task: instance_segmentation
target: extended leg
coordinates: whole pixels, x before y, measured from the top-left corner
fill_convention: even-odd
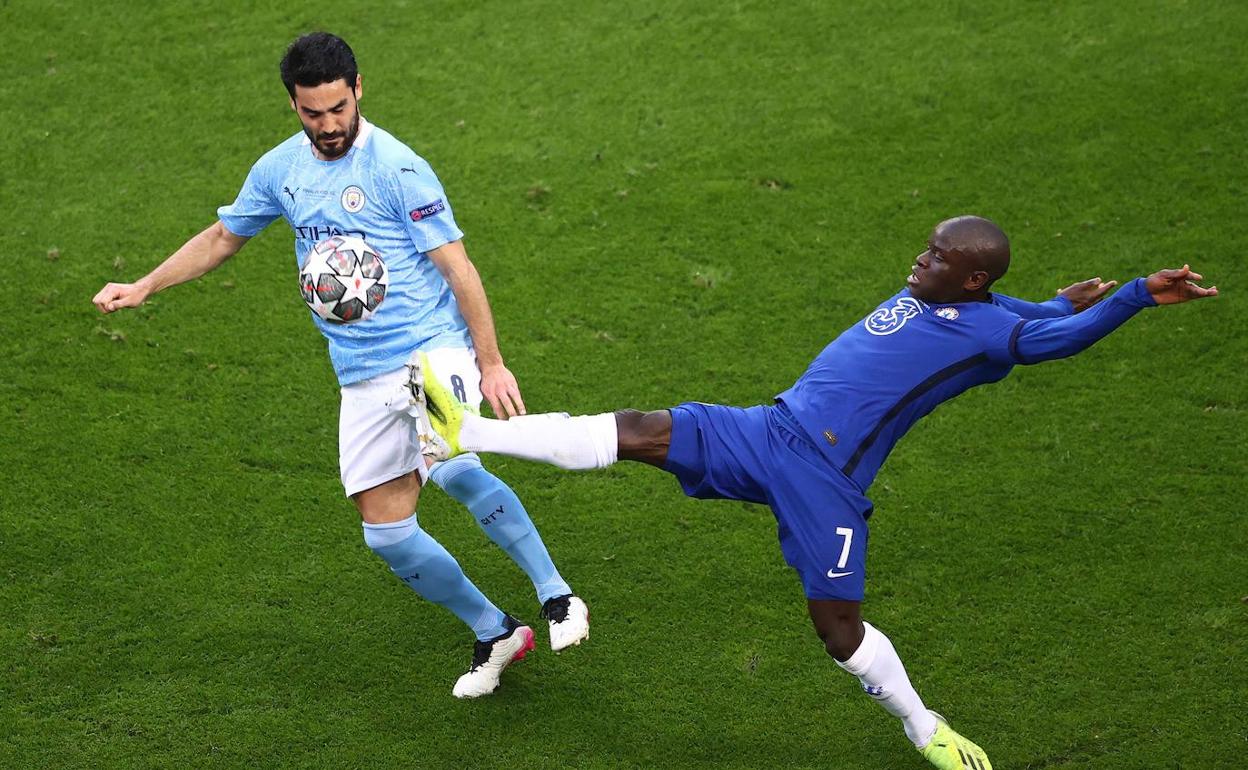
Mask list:
[[[430,424],[448,445],[438,459],[447,459],[466,453],[485,451],[550,464],[569,470],[584,470],[606,467],[623,458],[663,466],[670,443],[672,420],[668,410],[645,413],[633,410],[572,417],[564,412],[527,415],[504,420],[485,418],[473,413],[440,382],[426,354],[418,359]]]
[[[619,460],[633,460],[663,467],[670,441],[671,417],[667,410],[646,413],[631,410],[593,415],[575,416],[559,413],[528,415],[504,421],[462,412],[458,415],[458,425],[451,424],[431,409],[432,424],[460,453],[483,451],[551,464],[569,470],[586,470],[605,467]],[[434,390],[431,386],[426,393],[431,403],[436,399]]]
[[[837,665],[859,678],[865,692],[890,713],[902,720],[905,733],[927,759],[942,770],[991,770],[991,765],[981,748],[957,733],[925,707],[909,680],[901,661],[888,637],[860,618],[860,602],[808,599],[808,609],[817,633]]]

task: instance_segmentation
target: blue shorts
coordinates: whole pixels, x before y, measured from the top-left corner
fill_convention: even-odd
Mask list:
[[[864,598],[865,564],[871,503],[851,481],[824,459],[783,405],[742,408],[688,402],[672,409],[672,435],[665,469],[674,474],[690,497],[740,500],[768,504],[776,517],[781,548],[787,563],[799,573],[807,598],[860,601]]]

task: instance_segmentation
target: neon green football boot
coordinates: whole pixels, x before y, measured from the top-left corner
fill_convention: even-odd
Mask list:
[[[920,749],[921,755],[941,770],[992,770],[992,766],[985,753],[979,746],[962,736],[951,728],[942,716],[932,711],[938,722],[936,731],[927,745]]]
[[[429,359],[423,351],[419,356],[419,383],[424,397],[425,409],[431,428],[446,446],[436,453],[436,459],[443,460],[465,453],[459,441],[460,432],[467,408],[447,390],[434,374]]]

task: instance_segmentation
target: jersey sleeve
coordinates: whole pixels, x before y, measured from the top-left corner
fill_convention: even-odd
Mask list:
[[[449,202],[439,180],[428,163],[419,158],[411,166],[398,172],[398,190],[400,209],[408,235],[418,251],[427,252],[463,237],[463,232],[458,228]]]
[[[1115,330],[1142,309],[1156,304],[1145,287],[1144,279],[1137,278],[1124,286],[1107,299],[1080,313],[1059,318],[1028,319],[1020,318],[1006,334],[997,333],[989,346],[988,355],[995,360],[1008,363],[1034,364],[1071,356],[1086,349]]]
[[[1065,316],[1073,314],[1074,306],[1069,300],[1060,295],[1041,303],[1035,303],[999,293],[992,292],[992,302],[1000,307],[1025,319],[1034,319]]]
[[[251,167],[251,169],[234,202],[226,206],[219,207],[217,213],[220,220],[227,230],[236,235],[244,237],[254,237],[282,213],[268,182],[263,158]]]

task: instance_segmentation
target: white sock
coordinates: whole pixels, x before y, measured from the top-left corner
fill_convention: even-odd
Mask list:
[[[618,456],[618,436],[614,413],[571,417],[563,412],[514,417],[507,421],[485,418],[470,414],[465,415],[459,438],[460,444],[465,451],[489,452],[552,464],[568,470],[584,470],[605,467],[615,462]]]
[[[926,708],[908,679],[903,665],[888,637],[864,621],[865,634],[861,645],[848,660],[837,664],[850,673],[859,677],[865,691],[887,711],[902,720],[906,734],[917,747],[922,748],[930,741],[937,727],[937,720]]]

